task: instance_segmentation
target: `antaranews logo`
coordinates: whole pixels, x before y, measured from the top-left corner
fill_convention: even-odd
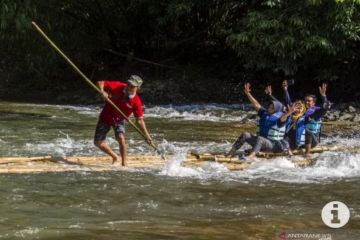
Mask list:
[[[340,228],[346,225],[348,222],[350,218],[350,211],[348,207],[343,203],[339,201],[333,201],[328,203],[324,206],[322,210],[321,215],[323,221],[328,227],[333,228]]]
[[[332,240],[332,234],[314,230],[315,231],[299,230],[290,230],[288,231],[283,231],[278,234],[277,237],[278,240],[316,240]]]

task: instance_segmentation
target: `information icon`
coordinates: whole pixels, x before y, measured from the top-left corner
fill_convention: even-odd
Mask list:
[[[323,221],[328,227],[333,228],[340,228],[347,224],[350,218],[350,213],[349,209],[344,203],[337,201],[333,201],[328,203],[323,207],[321,215]]]

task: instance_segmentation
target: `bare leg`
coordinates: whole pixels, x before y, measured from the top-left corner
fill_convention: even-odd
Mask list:
[[[123,134],[119,134],[119,136],[117,138],[119,144],[120,152],[122,159],[122,166],[127,166],[127,148],[124,135]]]
[[[311,156],[310,152],[311,148],[311,144],[306,144],[305,147],[305,157],[310,157]]]
[[[311,149],[317,146],[317,145],[319,141],[319,135],[317,135],[313,133],[308,130],[306,130],[305,135],[305,157],[307,158],[311,156]]]
[[[104,142],[106,141],[95,140],[94,143],[95,147],[96,146],[105,153],[112,157],[113,161],[113,163],[117,161],[119,158],[119,156]]]

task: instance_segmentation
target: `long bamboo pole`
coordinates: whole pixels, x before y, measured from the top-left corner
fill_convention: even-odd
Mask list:
[[[102,94],[101,90],[77,67],[57,46],[42,30],[35,22],[32,22],[32,24],[35,28],[45,39],[71,66],[91,87],[101,94]],[[145,140],[148,144],[150,146],[158,153],[164,158],[163,155],[158,148],[154,143],[149,143],[146,141],[147,139],[146,135],[122,112],[109,98],[106,98],[106,101],[115,109],[119,112],[122,116]]]

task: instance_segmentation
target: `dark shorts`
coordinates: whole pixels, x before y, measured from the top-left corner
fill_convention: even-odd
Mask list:
[[[320,134],[315,134],[310,131],[306,129],[305,132],[305,145],[310,144],[311,144],[311,148],[313,148],[317,146],[319,144],[320,140]]]
[[[124,134],[125,132],[125,124],[124,120],[121,120],[117,122],[112,126],[108,126],[108,125],[99,120],[96,127],[94,139],[96,141],[104,141],[106,138],[107,133],[109,132],[111,127],[113,128],[115,134],[115,138],[117,139],[119,135]]]

